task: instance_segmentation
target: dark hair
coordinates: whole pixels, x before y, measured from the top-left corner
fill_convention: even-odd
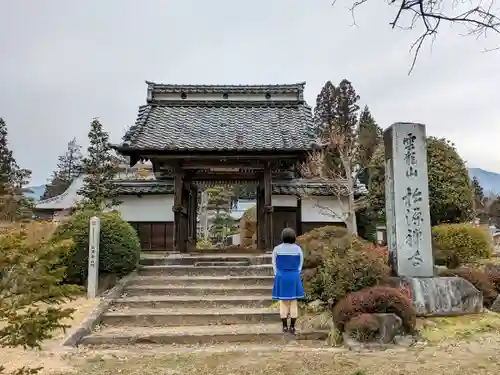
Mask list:
[[[283,243],[292,244],[294,244],[296,240],[296,236],[295,231],[291,228],[286,228],[282,230],[281,238]]]

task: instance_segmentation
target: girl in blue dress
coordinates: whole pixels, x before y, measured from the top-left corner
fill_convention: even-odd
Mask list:
[[[274,283],[272,293],[272,299],[280,301],[280,315],[283,327],[283,332],[295,333],[295,323],[298,316],[298,305],[297,300],[304,297],[304,293],[300,276],[303,263],[303,253],[301,248],[295,243],[296,239],[296,235],[293,229],[289,228],[285,228],[282,232],[282,243],[274,248],[272,256],[272,261],[274,272]],[[290,328],[288,328],[288,317],[290,317]]]

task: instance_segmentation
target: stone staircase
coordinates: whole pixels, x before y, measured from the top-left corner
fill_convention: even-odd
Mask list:
[[[325,332],[300,332],[294,337],[282,334],[278,311],[272,307],[271,293],[273,280],[270,254],[222,254],[211,253],[186,255],[144,252],[141,257],[141,262],[137,276],[128,282],[121,297],[113,302],[109,310],[104,313],[100,326],[92,333],[81,340],[80,345],[184,344],[207,344],[245,342],[258,343],[268,343],[300,339],[312,340],[325,338]]]

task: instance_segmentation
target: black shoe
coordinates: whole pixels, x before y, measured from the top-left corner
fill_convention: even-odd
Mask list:
[[[291,318],[290,323],[290,327],[289,331],[291,334],[295,334],[296,330],[295,331],[295,326],[296,318]]]
[[[288,320],[285,318],[283,318],[281,319],[282,323],[282,329],[284,333],[287,333],[288,331]]]

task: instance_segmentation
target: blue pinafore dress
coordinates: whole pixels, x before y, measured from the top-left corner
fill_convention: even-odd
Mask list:
[[[302,250],[297,244],[287,244],[283,243],[275,247],[273,251],[273,264],[275,275],[272,293],[272,298],[275,300],[296,300],[304,297],[304,293],[300,275],[303,262],[303,255]]]

